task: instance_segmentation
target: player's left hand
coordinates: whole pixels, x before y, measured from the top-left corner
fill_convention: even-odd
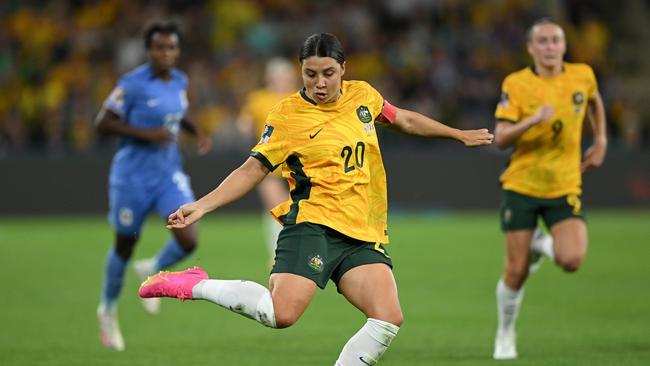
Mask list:
[[[484,145],[488,145],[492,143],[495,136],[485,129],[471,130],[461,130],[460,133],[459,139],[465,146],[470,147],[474,147]]]
[[[197,151],[199,155],[204,155],[211,150],[213,143],[213,142],[210,136],[199,134],[197,137]]]
[[[606,149],[606,143],[599,143],[595,143],[586,150],[584,156],[584,161],[582,162],[581,169],[583,173],[588,171],[594,168],[600,167],[603,163],[605,157]]]

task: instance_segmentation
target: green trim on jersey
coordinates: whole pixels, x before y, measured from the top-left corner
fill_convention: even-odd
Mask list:
[[[254,158],[255,158],[261,162],[269,171],[273,171],[280,165],[273,166],[270,162],[262,153],[258,152],[253,152],[249,155]]]
[[[285,215],[280,216],[278,219],[285,224],[295,224],[299,210],[299,204],[300,200],[309,198],[311,190],[311,178],[307,176],[303,169],[303,165],[298,157],[292,154],[286,161],[287,166],[290,168],[292,178],[294,178],[296,183],[294,188],[290,193],[292,201],[289,212]]]

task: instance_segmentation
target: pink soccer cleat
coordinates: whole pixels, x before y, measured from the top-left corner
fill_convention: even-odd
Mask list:
[[[143,298],[162,297],[167,297],[178,298],[182,300],[189,299],[193,299],[192,294],[192,288],[201,281],[208,279],[208,275],[201,267],[194,267],[183,271],[175,272],[162,271],[155,275],[151,276],[141,284],[139,291],[139,296]]]

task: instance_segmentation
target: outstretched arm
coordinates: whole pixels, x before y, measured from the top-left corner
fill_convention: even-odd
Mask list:
[[[426,137],[438,137],[455,139],[461,142],[467,146],[477,146],[489,144],[492,142],[494,136],[489,133],[487,129],[469,130],[461,130],[450,127],[427,117],[419,113],[403,109],[396,108],[396,114],[394,119],[392,125],[404,132],[408,134]]]
[[[596,92],[594,98],[589,101],[587,112],[593,131],[593,144],[586,151],[584,155],[584,160],[582,164],[582,171],[585,172],[595,167],[601,166],[604,160],[607,148],[606,118],[603,101],[598,91]]]
[[[218,187],[200,199],[195,202],[181,206],[178,210],[170,215],[168,219],[167,228],[184,228],[199,220],[205,214],[239,199],[255,187],[258,183],[262,181],[269,171],[257,158],[249,157],[243,164],[222,181]]]

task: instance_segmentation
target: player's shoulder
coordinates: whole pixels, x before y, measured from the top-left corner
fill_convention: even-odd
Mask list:
[[[526,67],[521,69],[520,69],[510,73],[504,79],[504,84],[514,84],[524,82],[535,75],[531,67]]]
[[[119,81],[129,83],[145,80],[151,76],[151,70],[148,64],[143,64],[124,74],[122,76]]]
[[[359,91],[370,92],[376,92],[376,91],[372,85],[365,81],[361,80],[344,80],[343,83],[344,90],[346,89],[355,92]]]
[[[587,64],[583,63],[569,63],[565,62],[564,65],[565,70],[568,74],[589,75],[593,74],[593,70],[591,66]]]
[[[304,102],[300,92],[296,92],[280,100],[271,110],[269,114],[274,116],[280,119],[286,119],[300,107]]]

